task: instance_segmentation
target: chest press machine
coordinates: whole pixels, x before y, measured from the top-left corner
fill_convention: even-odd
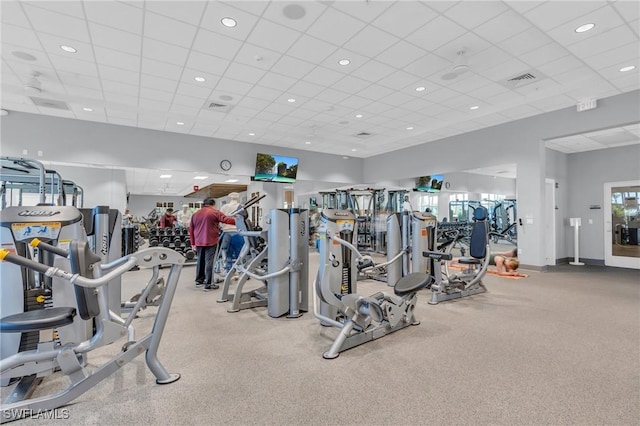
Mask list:
[[[146,350],[147,364],[160,385],[178,380],[179,375],[167,373],[156,355],[184,259],[170,249],[149,249],[101,265],[100,258],[91,251],[81,223],[82,215],[75,207],[37,206],[33,207],[11,207],[1,211],[2,248],[0,252],[1,300],[3,317],[0,321],[0,337],[2,345],[2,357],[0,361],[0,378],[3,386],[12,385],[14,389],[3,403],[0,423],[18,419],[30,413],[57,408],[73,400]],[[134,341],[131,323],[142,306],[142,302],[135,306],[126,321],[114,322],[109,308],[106,288],[108,284],[135,266],[154,268],[154,273],[146,288],[147,292],[155,285],[159,266],[168,263],[172,265],[164,295],[158,309],[152,331],[145,337]],[[128,339],[120,353],[93,371],[86,369],[85,355],[95,348],[112,343],[125,335]],[[58,370],[69,377],[70,383],[68,388],[58,393],[31,399],[31,394],[40,379]],[[33,288],[42,287],[42,299],[46,293],[52,294],[53,304],[35,306],[24,302]],[[9,382],[13,379],[20,380],[14,385]]]
[[[417,292],[432,283],[432,276],[423,272],[408,273],[393,284],[393,294],[378,292],[370,296],[362,296],[357,293],[357,269],[371,266],[371,258],[361,254],[354,245],[354,236],[356,236],[356,217],[351,211],[326,209],[322,213],[320,230],[320,257],[318,273],[314,285],[314,313],[323,326],[339,327],[340,331],[329,350],[322,355],[326,359],[336,358],[343,351],[379,338],[410,325],[418,325],[419,321],[414,316],[414,311],[417,301]]]

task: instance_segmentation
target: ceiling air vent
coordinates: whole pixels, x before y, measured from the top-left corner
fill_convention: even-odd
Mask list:
[[[355,136],[359,138],[366,138],[370,136],[371,136],[371,134],[366,132],[361,132],[355,135]]]
[[[56,100],[47,99],[36,97],[30,97],[35,106],[42,107],[51,108],[61,110],[70,110],[69,106],[64,102]]]
[[[529,72],[523,73],[510,78],[503,82],[501,82],[502,85],[510,89],[516,89],[540,81],[547,77],[539,71],[535,70],[530,70]]]
[[[226,113],[228,113],[233,107],[233,106],[212,101],[207,101],[204,106],[204,109],[211,111]]]

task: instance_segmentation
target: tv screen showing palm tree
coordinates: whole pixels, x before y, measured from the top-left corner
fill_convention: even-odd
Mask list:
[[[299,158],[288,157],[268,154],[258,153],[257,156],[254,176],[254,180],[259,181],[266,181],[286,183],[292,183],[296,181]]]

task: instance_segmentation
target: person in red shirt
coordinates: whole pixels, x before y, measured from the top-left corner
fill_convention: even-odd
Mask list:
[[[192,247],[196,252],[197,256],[196,271],[196,286],[205,285],[204,290],[206,291],[219,288],[218,284],[212,283],[214,258],[220,234],[219,224],[222,223],[234,225],[235,219],[227,216],[215,208],[215,200],[212,198],[206,198],[203,203],[203,207],[192,215],[189,227],[190,241]]]
[[[171,208],[167,208],[165,212],[161,217],[160,222],[160,228],[173,228],[174,224],[177,220],[177,218],[173,213],[173,209]]]

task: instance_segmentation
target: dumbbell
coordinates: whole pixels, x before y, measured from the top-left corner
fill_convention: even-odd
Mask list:
[[[184,256],[187,258],[185,259],[191,260],[195,258],[195,252],[190,248],[188,248],[185,252],[184,250]]]

